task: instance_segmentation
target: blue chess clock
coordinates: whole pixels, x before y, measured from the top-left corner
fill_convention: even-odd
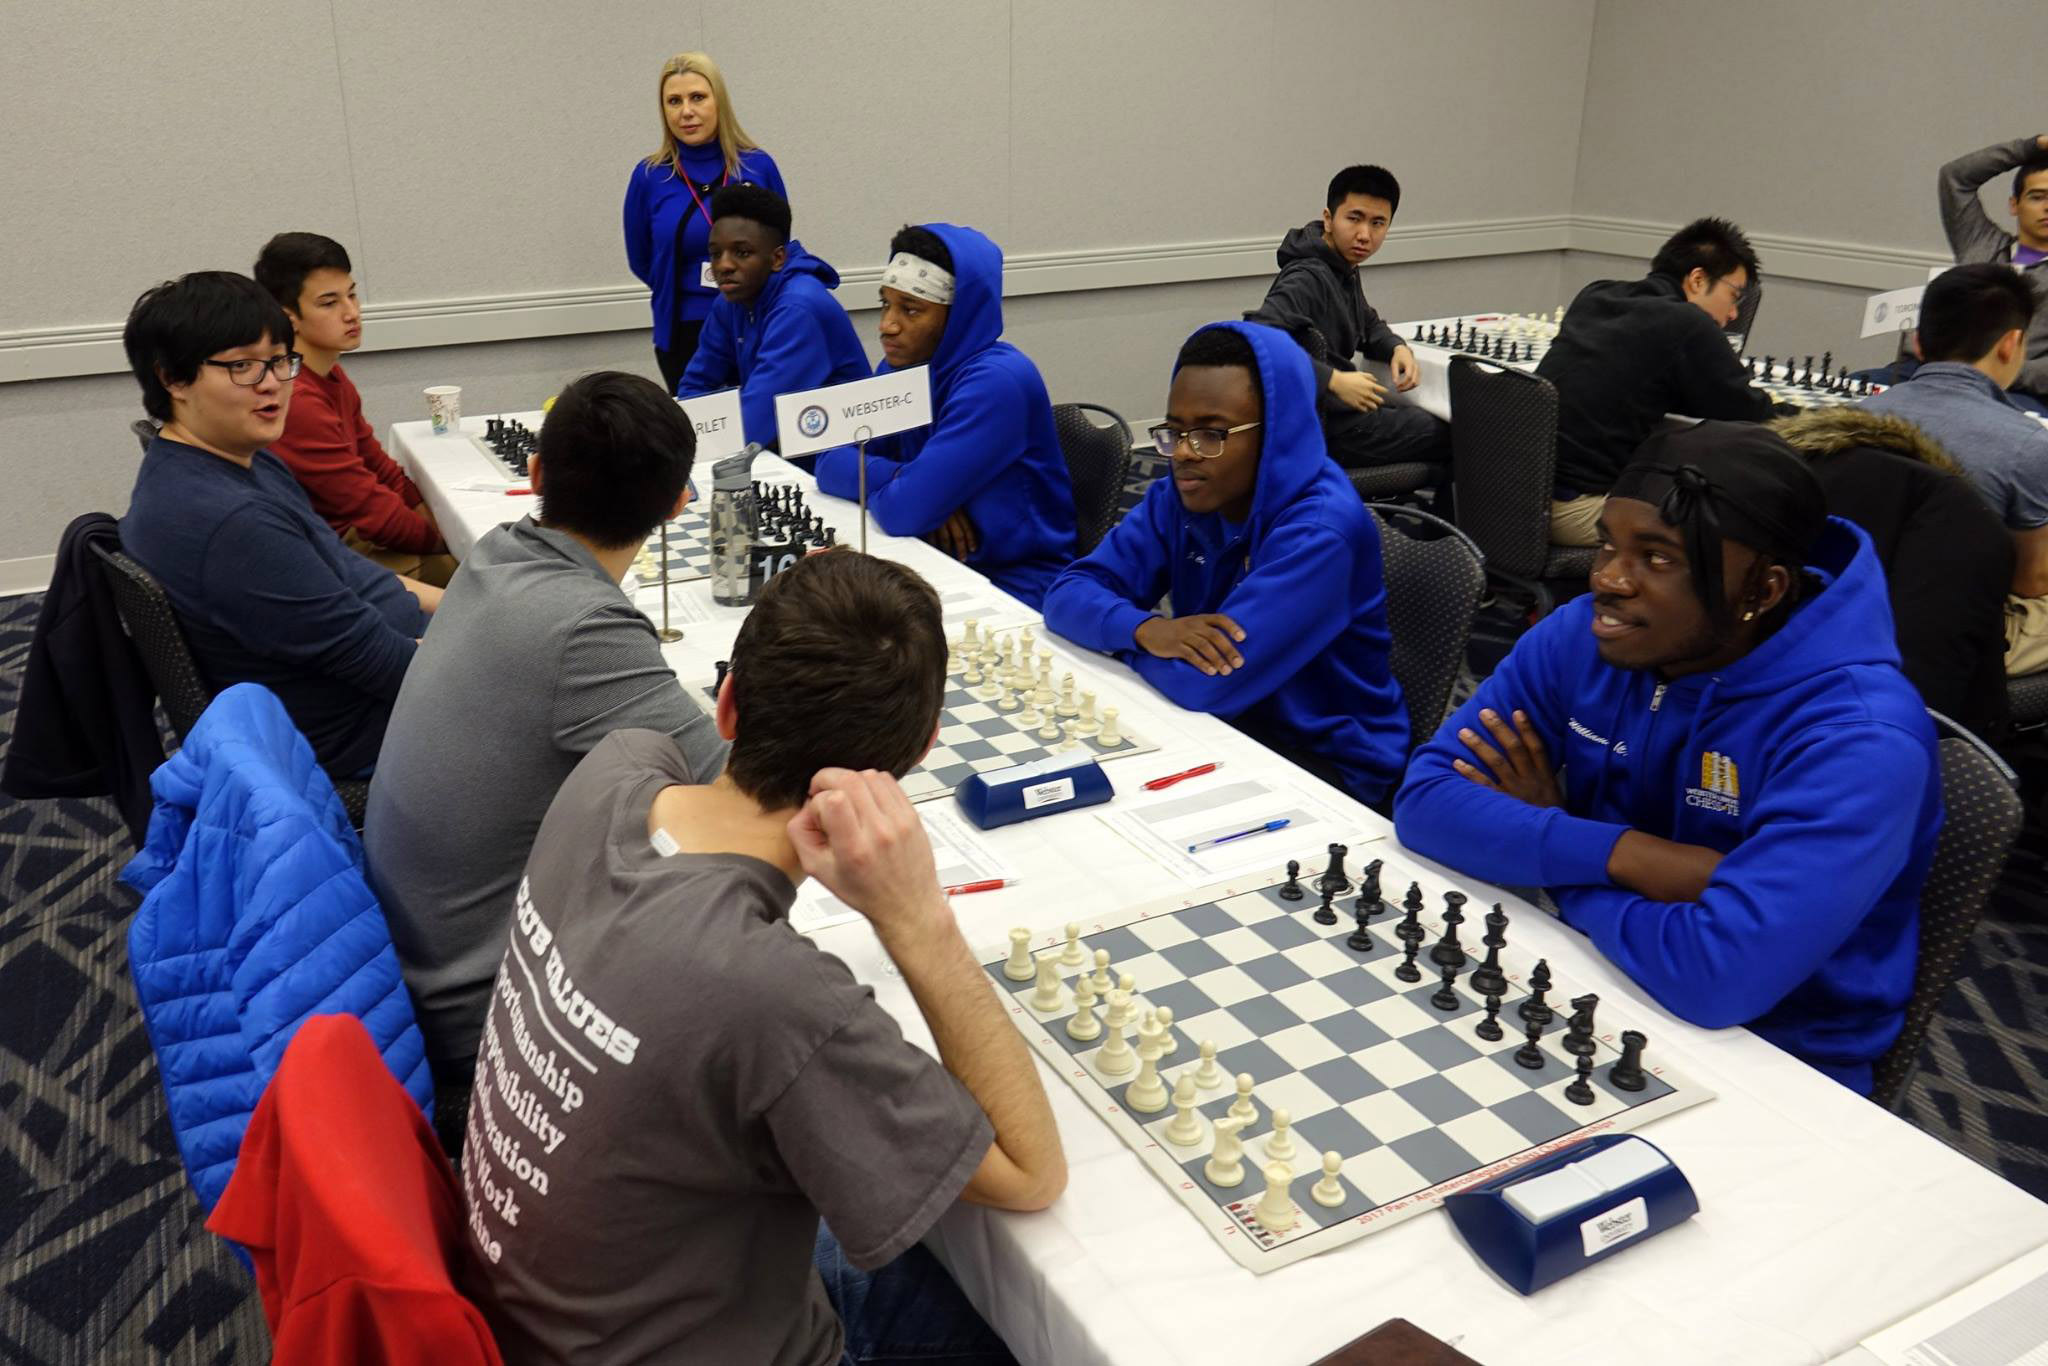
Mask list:
[[[1444,1207],[1474,1253],[1511,1287],[1526,1295],[1671,1228],[1698,1212],[1698,1200],[1686,1178],[1662,1151],[1635,1134],[1613,1134],[1590,1139],[1489,1182],[1443,1198]]]
[[[1079,756],[1057,755],[1034,762],[968,775],[955,790],[955,799],[965,814],[978,828],[987,829],[1109,801],[1113,795],[1112,785],[1093,758],[1084,754]]]

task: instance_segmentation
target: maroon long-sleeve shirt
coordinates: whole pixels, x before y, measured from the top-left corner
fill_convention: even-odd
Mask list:
[[[416,509],[423,500],[418,489],[381,446],[363,415],[360,395],[338,362],[325,377],[304,366],[294,381],[284,434],[268,448],[286,464],[307,494],[316,512],[340,535],[351,529],[380,548],[426,554],[446,549],[437,529]]]

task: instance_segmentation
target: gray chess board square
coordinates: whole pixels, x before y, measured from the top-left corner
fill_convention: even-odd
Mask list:
[[[1514,1055],[1523,1044],[1515,1043],[1513,1047],[1506,1047],[1492,1055],[1494,1061],[1511,1074],[1521,1079],[1533,1090],[1552,1083],[1569,1079],[1574,1075],[1574,1067],[1565,1065],[1550,1048],[1538,1046],[1545,1062],[1541,1070],[1525,1068],[1515,1061]]]
[[[1511,1097],[1487,1108],[1530,1140],[1531,1146],[1543,1144],[1579,1128],[1582,1120],[1568,1114],[1543,1096],[1531,1092]]]
[[[1308,1079],[1340,1105],[1386,1090],[1385,1086],[1366,1069],[1348,1055],[1312,1065],[1300,1070]]]
[[[1484,1048],[1497,1047],[1472,1035],[1469,1040],[1465,1036],[1470,1033],[1470,1026],[1460,1024],[1455,1027],[1424,1030],[1404,1038],[1403,1042],[1408,1048],[1439,1071],[1444,1071],[1478,1057]]]
[[[1207,1140],[1193,1150],[1181,1150],[1195,1155],[1183,1159],[1180,1164],[1182,1168],[1204,1193],[1221,1206],[1227,1206],[1235,1202],[1254,1201],[1263,1190],[1263,1183],[1257,1175],[1251,1153],[1247,1153],[1243,1162],[1244,1176],[1237,1186],[1228,1188],[1217,1186],[1208,1179],[1204,1171],[1209,1151],[1209,1144]]]
[[[1339,1173],[1338,1179],[1347,1195],[1343,1203],[1334,1207],[1325,1207],[1315,1201],[1311,1190],[1322,1178],[1320,1160],[1307,1160],[1309,1171],[1296,1177],[1289,1189],[1305,1221],[1319,1228],[1326,1228],[1366,1213],[1376,1205]]]
[[[1443,1076],[1433,1074],[1395,1088],[1395,1092],[1433,1122],[1440,1125],[1481,1108],[1480,1104]]]
[[[1276,949],[1287,949],[1314,942],[1319,937],[1311,928],[1290,917],[1277,917],[1255,923],[1249,928]]]
[[[1334,1045],[1348,1053],[1356,1053],[1385,1041],[1391,1036],[1354,1010],[1330,1016],[1313,1022],[1314,1027]]]
[[[1192,1019],[1218,1009],[1211,999],[1192,983],[1182,981],[1168,983],[1155,987],[1142,987],[1144,1000],[1156,1007],[1163,1006],[1172,1010],[1177,1021]]]
[[[1329,975],[1321,979],[1322,984],[1351,1006],[1357,1007],[1390,997],[1395,994],[1394,988],[1375,974],[1361,969]]]
[[[1256,1039],[1248,1043],[1218,1052],[1218,1062],[1225,1072],[1233,1077],[1240,1073],[1250,1073],[1256,1082],[1264,1082],[1296,1070],[1264,1043]],[[1229,1099],[1235,1099],[1234,1089]]]
[[[1407,989],[1404,993],[1417,1005],[1428,1011],[1433,1018],[1443,1022],[1449,1022],[1483,1014],[1483,1007],[1469,996],[1462,986],[1462,982],[1453,988],[1458,1003],[1455,1010],[1445,1011],[1432,1004],[1430,999],[1441,987],[1440,971],[1427,963],[1426,957],[1417,963],[1423,972],[1422,983]]]
[[[1116,964],[1138,958],[1151,952],[1148,946],[1127,928],[1119,927],[1087,934],[1084,939],[1083,951],[1088,967],[1092,971],[1095,951],[1101,950],[1109,952],[1112,975],[1116,970]],[[1140,990],[1145,989],[1145,983],[1139,983]]]
[[[1346,1157],[1380,1146],[1380,1141],[1352,1115],[1341,1109],[1332,1109],[1296,1121],[1293,1127],[1296,1137],[1304,1147],[1303,1165],[1316,1166],[1319,1173],[1319,1156],[1323,1151],[1334,1150]]]
[[[1204,939],[1232,929],[1240,928],[1241,922],[1214,903],[1205,903],[1177,913],[1179,921]]]
[[[935,753],[944,753],[950,755],[952,761],[941,766],[941,771],[952,767],[959,763],[970,763],[975,760],[996,757],[1000,752],[985,740],[976,739],[955,742],[939,746]]]
[[[1469,1172],[1482,1165],[1462,1147],[1437,1130],[1427,1129],[1390,1142],[1388,1146],[1432,1185]]]
[[[1298,1016],[1283,1004],[1268,997],[1253,997],[1224,1008],[1235,1018],[1259,1037],[1276,1034],[1301,1022]]]
[[[1269,991],[1276,991],[1311,980],[1310,974],[1286,958],[1275,955],[1239,964],[1240,969],[1254,981]]]
[[[1178,970],[1190,977],[1197,976],[1229,965],[1227,960],[1210,945],[1200,940],[1194,940],[1183,944],[1173,945],[1158,951],[1159,956]],[[1213,907],[1203,907],[1198,909],[1213,909]]]

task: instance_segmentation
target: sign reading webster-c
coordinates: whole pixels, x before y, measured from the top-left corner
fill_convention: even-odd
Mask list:
[[[781,395],[775,400],[780,452],[784,457],[804,455],[853,442],[929,425],[932,415],[928,366],[920,366],[838,385]]]
[[[694,457],[699,460],[722,458],[740,451],[746,443],[738,388],[729,388],[677,401],[696,430],[697,440]]]

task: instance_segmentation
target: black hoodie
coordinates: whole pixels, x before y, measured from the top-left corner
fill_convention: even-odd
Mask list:
[[[1282,328],[1302,342],[1305,329],[1314,327],[1328,344],[1328,360],[1314,362],[1315,380],[1320,405],[1325,408],[1343,407],[1327,390],[1332,369],[1353,370],[1352,356],[1361,351],[1372,360],[1389,361],[1402,341],[1364,299],[1358,270],[1327,245],[1320,219],[1287,233],[1276,254],[1280,270],[1259,309],[1245,315],[1248,320]]]

